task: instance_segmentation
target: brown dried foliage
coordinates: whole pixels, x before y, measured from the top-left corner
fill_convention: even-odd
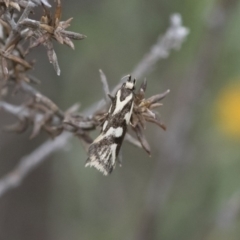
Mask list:
[[[7,127],[5,129],[21,133],[32,126],[32,132],[30,138],[36,137],[42,130],[48,133],[51,138],[58,136],[64,131],[69,131],[73,133],[83,142],[86,149],[92,141],[90,133],[104,122],[107,112],[107,108],[110,102],[108,98],[109,93],[109,89],[106,77],[101,70],[100,75],[103,85],[105,96],[106,104],[103,109],[98,109],[90,116],[85,116],[78,113],[79,106],[76,104],[64,112],[51,100],[33,88],[32,85],[40,82],[33,76],[27,72],[34,67],[34,61],[27,58],[28,53],[34,48],[42,44],[46,49],[49,60],[53,65],[56,72],[59,76],[60,70],[56,53],[53,47],[53,40],[61,44],[65,44],[74,50],[74,45],[72,40],[81,40],[85,38],[85,35],[65,30],[71,25],[72,17],[65,21],[61,20],[62,9],[60,0],[57,0],[54,13],[49,10],[51,6],[47,0],[0,0],[0,99],[3,100],[8,93],[11,86],[14,86],[15,92],[22,91],[29,96],[29,100],[25,102],[20,106],[16,106],[0,101],[0,108],[16,116],[17,120],[16,124]],[[166,96],[169,90],[162,94],[158,94],[146,99],[145,94],[147,83],[145,80],[135,95],[135,103],[131,123],[131,127],[136,132],[137,140],[128,133],[125,139],[136,146],[141,147],[150,155],[150,147],[143,133],[146,122],[154,123],[165,130],[165,127],[160,120],[159,116],[154,110],[162,105],[160,101]],[[31,17],[35,7],[41,7],[43,14],[39,20],[31,19]],[[14,21],[18,15],[18,22]]]
[[[143,131],[146,127],[146,122],[156,123],[155,124],[160,127],[164,130],[166,130],[166,129],[165,125],[161,122],[160,117],[158,113],[154,111],[154,109],[162,106],[163,105],[159,102],[169,93],[169,90],[168,90],[161,94],[157,94],[149,98],[145,99],[145,92],[147,87],[147,83],[146,78],[135,95],[135,101],[132,118],[132,127],[135,132],[140,143],[144,150],[150,155],[150,147],[143,133]]]

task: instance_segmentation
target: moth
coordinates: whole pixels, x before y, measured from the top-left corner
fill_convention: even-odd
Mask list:
[[[86,166],[94,167],[100,171],[105,175],[110,174],[115,167],[117,162],[117,158],[125,135],[127,130],[127,126],[130,122],[133,110],[134,102],[134,92],[136,80],[131,78],[130,75],[127,80],[116,93],[115,97],[109,96],[112,102],[107,114],[106,119],[103,124],[100,135],[96,138],[90,146],[88,152],[88,158],[85,165]]]

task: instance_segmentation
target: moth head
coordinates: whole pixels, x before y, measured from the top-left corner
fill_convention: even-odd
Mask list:
[[[136,79],[132,79],[130,74],[128,78],[128,79],[123,85],[123,87],[127,89],[134,90],[135,89]]]

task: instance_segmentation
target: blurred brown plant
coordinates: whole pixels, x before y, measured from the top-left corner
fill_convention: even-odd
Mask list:
[[[60,74],[60,70],[56,54],[53,48],[52,38],[61,44],[65,44],[74,49],[74,45],[72,40],[81,40],[85,38],[85,35],[64,30],[70,26],[71,18],[65,21],[60,21],[62,9],[60,0],[57,0],[56,4],[55,13],[51,15],[50,8],[51,6],[47,0],[34,0],[26,1],[22,0],[8,1],[0,1],[0,62],[1,66],[0,75],[0,98],[2,99],[9,93],[8,89],[13,86],[15,92],[22,91],[31,98],[19,106],[12,105],[3,101],[0,103],[0,107],[16,116],[19,121],[15,124],[7,127],[6,129],[20,133],[24,131],[31,125],[33,126],[31,137],[32,138],[38,135],[41,129],[45,130],[52,138],[62,133],[66,125],[62,121],[74,112],[75,107],[64,112],[54,103],[48,98],[33,88],[30,84],[40,82],[37,78],[29,74],[28,70],[33,68],[34,61],[26,59],[31,49],[41,45],[46,47],[50,63],[52,63],[58,75]],[[36,6],[42,7],[43,14],[39,21],[30,18],[31,14]],[[69,132],[75,130],[68,127]],[[18,18],[17,22],[14,21]]]
[[[78,106],[76,105],[65,111],[61,110],[54,102],[33,88],[30,84],[40,82],[33,76],[28,74],[28,70],[33,68],[34,62],[25,58],[31,50],[37,46],[42,45],[47,49],[47,53],[50,63],[52,63],[57,74],[61,74],[56,54],[53,48],[52,40],[56,40],[59,44],[65,44],[74,49],[74,45],[72,40],[81,40],[85,38],[85,35],[65,30],[70,26],[71,18],[65,21],[61,21],[62,10],[61,1],[57,0],[54,15],[50,10],[51,5],[46,0],[16,1],[0,1],[0,7],[1,13],[0,24],[2,31],[0,37],[1,50],[0,48],[1,62],[1,77],[0,81],[1,99],[8,93],[9,86],[14,86],[15,91],[21,90],[30,97],[29,100],[23,103],[19,106],[12,105],[3,101],[0,102],[0,107],[6,111],[16,116],[17,120],[15,124],[6,127],[7,130],[22,133],[32,125],[32,132],[30,138],[36,137],[42,130],[48,133],[52,139],[59,135],[64,131],[72,132],[81,140],[86,150],[92,141],[90,132],[102,124],[107,114],[107,108],[110,104],[109,97],[109,89],[107,79],[103,72],[100,69],[100,76],[103,86],[105,97],[105,104],[103,108],[98,108],[89,116],[84,116],[78,113]],[[150,155],[150,147],[144,136],[143,131],[146,122],[151,122],[156,124],[165,130],[165,127],[160,120],[159,115],[153,110],[162,105],[159,101],[163,99],[169,91],[162,94],[158,94],[146,99],[145,94],[147,84],[146,79],[134,96],[134,106],[131,125],[136,134],[137,140],[128,133],[125,139],[136,146],[141,147]],[[41,7],[43,12],[40,21],[29,18],[35,6]],[[16,15],[18,16],[18,22],[15,21]]]
[[[161,121],[159,116],[158,113],[153,110],[154,109],[159,107],[163,105],[159,102],[171,91],[168,90],[161,94],[157,94],[149,98],[145,99],[145,92],[147,87],[147,83],[146,79],[145,79],[136,95],[135,96],[135,102],[133,111],[132,122],[132,127],[136,134],[144,150],[150,155],[150,147],[144,136],[143,131],[144,128],[145,130],[145,125],[146,121],[149,122],[154,123],[158,126],[162,128],[163,130],[167,130],[165,126]]]
[[[39,81],[35,76],[30,75],[27,71],[33,67],[34,62],[25,58],[32,48],[42,45],[46,47],[50,62],[53,64],[57,74],[61,74],[58,64],[56,54],[52,47],[52,39],[62,44],[66,44],[73,48],[73,44],[70,40],[80,40],[84,38],[84,35],[64,30],[69,26],[72,19],[65,21],[60,21],[61,15],[61,2],[57,0],[56,9],[53,17],[49,9],[51,6],[47,0],[18,0],[14,1],[0,1],[0,36],[0,63],[2,68],[0,70],[0,108],[13,115],[17,118],[17,123],[6,129],[21,133],[31,126],[32,130],[31,138],[36,137],[42,130],[48,133],[52,139],[45,142],[30,154],[20,160],[15,169],[0,180],[0,197],[7,191],[19,185],[22,180],[31,170],[35,168],[51,154],[56,151],[62,149],[73,135],[77,136],[81,141],[86,150],[92,142],[91,131],[102,125],[107,113],[110,102],[109,94],[115,94],[122,84],[124,79],[122,79],[110,93],[107,78],[100,69],[100,77],[103,85],[104,95],[104,99],[102,99],[83,111],[84,112],[78,114],[79,104],[75,104],[66,111],[61,110],[54,102],[39,92],[33,87],[33,83],[38,85]],[[156,124],[165,130],[165,126],[160,120],[159,114],[153,110],[162,105],[160,101],[168,94],[169,90],[161,94],[155,95],[149,98],[145,98],[146,85],[146,79],[135,94],[134,101],[134,107],[130,127],[136,132],[137,140],[128,131],[125,136],[125,140],[137,147],[142,148],[150,155],[150,147],[143,134],[146,122],[151,122]],[[132,75],[138,78],[142,78],[146,74],[151,71],[158,61],[167,57],[172,50],[178,50],[186,38],[189,33],[189,29],[182,25],[182,20],[180,14],[173,14],[170,19],[170,25],[165,34],[161,36],[146,55],[140,61],[132,72]],[[4,101],[5,96],[9,94],[8,88],[13,86],[14,92],[22,91],[30,98],[18,106],[13,105]],[[40,21],[29,19],[29,15],[33,12],[33,8],[37,6],[42,6],[43,14]],[[18,21],[15,23],[16,15],[18,16]]]
[[[18,0],[13,1],[0,1],[0,29],[1,27],[0,42],[1,68],[1,76],[6,82],[1,81],[1,88],[8,86],[7,80],[12,80],[16,82],[26,81],[27,82],[33,82],[34,78],[28,75],[27,71],[33,67],[34,62],[27,59],[27,56],[31,49],[41,45],[47,48],[47,53],[50,63],[52,63],[57,74],[60,75],[60,69],[55,51],[53,47],[52,39],[56,40],[58,43],[67,45],[74,49],[74,45],[72,40],[81,40],[85,38],[85,35],[64,30],[69,27],[72,18],[65,21],[60,21],[62,9],[60,0],[57,1],[56,6],[55,13],[51,15],[50,8],[51,6],[47,0],[33,0],[30,1]],[[41,7],[43,12],[40,21],[35,20],[30,18],[31,14],[36,6]],[[15,21],[16,17],[19,18],[17,22]]]
[[[157,112],[152,110],[163,105],[159,103],[170,91],[168,90],[161,94],[154,95],[149,98],[145,99],[145,93],[147,85],[146,78],[134,96],[134,107],[132,116],[131,121],[131,127],[135,132],[137,136],[138,140],[136,139],[128,133],[125,139],[132,144],[136,146],[141,147],[150,155],[150,147],[142,131],[146,128],[145,125],[146,122],[151,122],[156,124],[163,129],[166,130],[165,126],[160,120],[160,118]],[[68,115],[64,122],[64,123],[72,126],[76,128],[82,130],[79,132],[93,130],[102,125],[106,119],[108,112],[109,104],[110,104],[109,100],[113,99],[109,92],[109,89],[107,79],[104,73],[100,69],[100,76],[102,81],[106,104],[103,109],[98,109],[90,116],[86,118],[80,115]],[[87,145],[93,141],[89,141],[90,137],[87,131],[84,135],[89,137],[83,139]]]

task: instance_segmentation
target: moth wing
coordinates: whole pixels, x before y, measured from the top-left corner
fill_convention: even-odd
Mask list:
[[[90,167],[94,167],[105,175],[106,175],[110,174],[115,167],[116,165],[116,156],[117,144],[112,141],[111,142],[111,138],[104,138],[99,141],[95,142],[93,142],[90,146],[88,151],[89,155],[89,156],[86,162],[85,167],[89,166]]]

